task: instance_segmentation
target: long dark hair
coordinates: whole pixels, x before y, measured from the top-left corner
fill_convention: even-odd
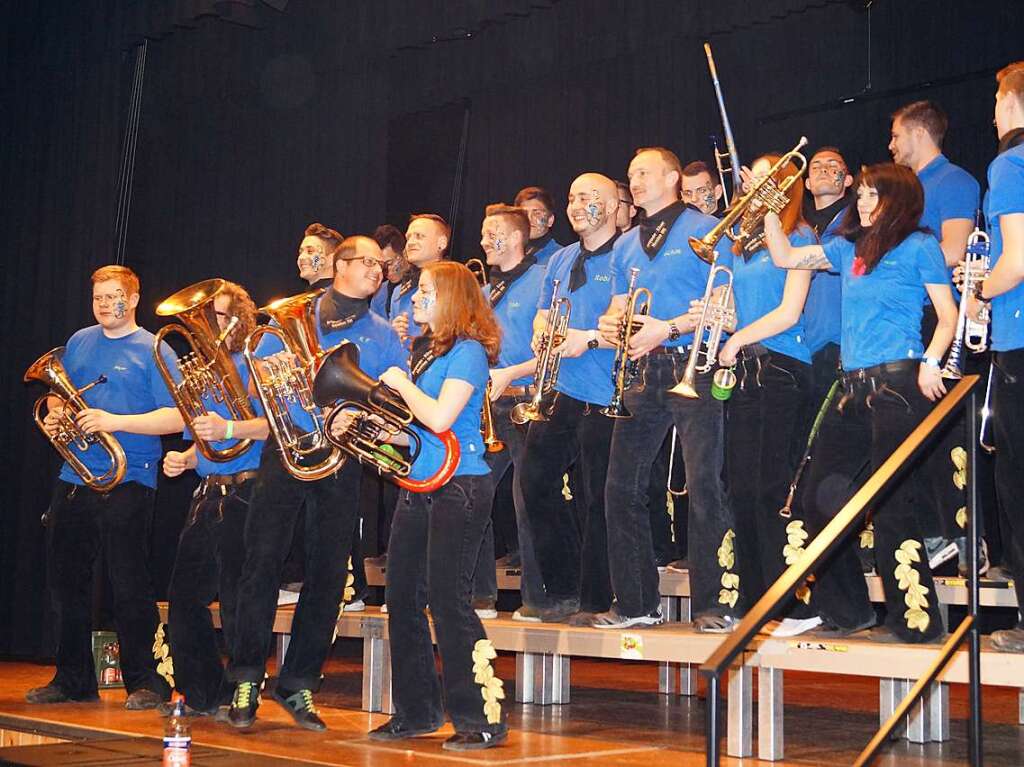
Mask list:
[[[878,194],[878,206],[875,210],[873,223],[868,228],[861,225],[855,196],[847,209],[837,234],[856,244],[856,255],[865,266],[865,273],[870,273],[883,257],[915,231],[923,231],[919,223],[925,206],[923,189],[915,173],[907,167],[888,162],[863,167],[852,185],[855,190],[862,186],[875,189]]]

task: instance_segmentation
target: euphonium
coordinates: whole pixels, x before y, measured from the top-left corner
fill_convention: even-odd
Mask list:
[[[542,404],[543,397],[551,391],[556,383],[560,365],[561,353],[557,350],[565,340],[571,311],[571,300],[565,297],[557,297],[561,280],[556,279],[552,281],[553,291],[548,311],[545,329],[539,343],[540,350],[538,355],[534,378],[535,392],[530,402],[516,404],[510,414],[510,419],[519,426],[530,421],[547,421],[551,412],[545,413]]]
[[[424,480],[414,480],[407,478],[423,443],[419,434],[409,426],[413,420],[413,414],[399,395],[385,384],[372,378],[359,368],[359,346],[346,342],[329,351],[313,378],[313,399],[319,406],[331,408],[324,420],[324,436],[334,446],[363,464],[375,468],[379,473],[399,486],[414,492],[431,492],[448,483],[458,466],[460,458],[460,444],[451,429],[435,435],[445,448],[445,456],[435,474]],[[404,432],[408,440],[411,456],[407,459],[381,436],[394,436]],[[333,434],[333,421],[345,412],[355,415],[339,437]]]
[[[697,373],[706,373],[715,367],[721,337],[725,327],[734,324],[734,312],[730,307],[733,279],[732,271],[725,266],[715,265],[711,267],[703,298],[703,309],[694,330],[693,342],[683,376],[679,383],[668,392],[688,398],[699,398],[695,383]],[[721,391],[730,391],[735,384],[735,374],[731,369],[723,368],[715,372],[714,385]],[[714,300],[714,282],[719,273],[725,274],[727,279],[724,291],[720,292],[718,300]],[[703,355],[704,361],[699,361]]]
[[[248,420],[256,417],[247,390],[226,346],[225,341],[238,322],[238,317],[233,317],[228,327],[220,332],[213,301],[226,285],[224,279],[213,279],[200,282],[180,290],[163,301],[156,309],[157,316],[176,316],[183,324],[168,324],[156,333],[153,350],[156,365],[188,427],[192,430],[197,449],[208,460],[220,462],[230,461],[242,454],[252,446],[252,439],[242,439],[231,447],[219,449],[195,435],[194,420],[209,412],[203,398],[206,394],[215,402],[226,404],[232,420]],[[177,360],[181,378],[180,384],[175,382],[160,351],[161,342],[173,332],[185,337],[192,351]]]
[[[806,166],[806,158],[798,151],[808,143],[806,137],[802,137],[797,145],[778,160],[763,179],[752,186],[750,190],[735,202],[715,227],[701,238],[691,237],[689,243],[694,252],[707,263],[715,263],[715,248],[724,235],[741,244],[746,252],[752,252],[761,248],[763,244],[763,219],[769,211],[780,213],[789,201],[787,190],[799,180]],[[773,176],[789,161],[794,161],[798,166],[798,171],[777,182]],[[738,220],[740,222],[739,231],[735,234],[731,231]]]
[[[630,387],[640,371],[640,360],[630,360],[629,355],[629,344],[633,334],[640,326],[632,320],[634,315],[648,315],[651,307],[652,294],[649,289],[636,287],[640,269],[632,267],[630,271],[625,308],[619,325],[617,343],[612,375],[614,389],[610,404],[599,411],[604,415],[613,418],[629,418],[633,416],[624,405],[624,392]]]
[[[315,302],[323,291],[313,291],[275,301],[259,310],[273,319],[278,325],[259,325],[247,338],[243,352],[250,370],[252,382],[263,406],[270,429],[280,447],[285,468],[292,476],[304,481],[316,481],[336,471],[344,464],[345,454],[327,440],[321,411],[313,399],[312,384],[318,369],[331,350],[320,351],[314,316]],[[295,365],[268,357],[260,358],[253,356],[260,340],[266,333],[278,337],[286,352],[296,357]],[[297,405],[309,415],[313,423],[312,429],[306,432],[294,422],[289,411],[289,405]],[[328,448],[327,454],[315,464],[306,467],[300,460]]]
[[[46,385],[50,391],[37,399],[33,408],[33,417],[39,429],[89,488],[101,493],[108,492],[121,482],[127,470],[127,460],[123,448],[114,436],[107,432],[85,433],[76,422],[78,414],[89,407],[82,396],[84,392],[99,384],[107,383],[107,377],[102,375],[79,390],[71,381],[61,361],[64,350],[63,346],[49,351],[36,360],[25,372],[23,380],[27,382],[37,381]],[[108,455],[110,468],[99,477],[94,474],[75,453],[85,453],[92,444],[98,444]],[[51,396],[59,400],[62,413],[55,432],[52,436],[46,431],[41,413],[42,407]]]
[[[977,284],[985,279],[988,273],[990,260],[989,250],[990,246],[989,236],[979,227],[974,230],[969,237],[964,260],[961,294],[956,330],[942,374],[943,377],[957,380],[962,378],[962,357],[964,348],[976,353],[984,351],[988,343],[988,324],[971,320],[967,313],[967,297],[974,294]],[[988,311],[983,307],[982,311]]]

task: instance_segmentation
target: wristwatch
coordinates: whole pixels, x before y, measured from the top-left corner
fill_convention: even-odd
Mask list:
[[[933,368],[938,369],[941,367],[941,363],[939,359],[932,357],[925,356],[921,359],[923,364]]]
[[[587,344],[588,350],[593,350],[599,348],[599,343],[598,334],[596,330],[590,330],[590,338]]]
[[[681,333],[675,322],[671,321],[669,324],[669,333],[668,340],[672,341],[676,341],[680,337]]]

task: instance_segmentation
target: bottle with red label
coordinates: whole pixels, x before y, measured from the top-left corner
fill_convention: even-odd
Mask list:
[[[179,693],[174,693],[172,700],[174,707],[173,713],[167,721],[164,737],[163,767],[189,767],[191,763],[191,745],[192,741],[189,720],[185,713],[185,703],[184,696]]]

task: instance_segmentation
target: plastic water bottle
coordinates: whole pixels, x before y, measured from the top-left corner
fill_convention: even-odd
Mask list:
[[[191,763],[191,746],[192,740],[189,720],[186,716],[184,709],[185,703],[184,696],[179,693],[175,693],[172,699],[174,703],[174,710],[166,725],[164,736],[163,767],[189,767]]]

